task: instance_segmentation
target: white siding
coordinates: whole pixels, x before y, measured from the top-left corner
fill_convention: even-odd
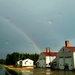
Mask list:
[[[33,66],[33,61],[28,59],[29,60],[23,60],[22,62],[22,66]]]
[[[74,53],[70,50],[64,47],[62,47],[58,53],[54,61],[52,61],[57,63],[57,66],[54,67],[57,67],[59,69],[64,69],[65,66],[63,65],[66,63],[70,66],[68,66],[70,71],[71,69],[75,68],[75,53]],[[74,62],[73,63],[73,61],[74,61]]]
[[[38,60],[38,65],[36,66],[43,68],[47,67],[46,66],[46,63],[45,56],[41,53]]]
[[[59,69],[64,69],[64,59],[63,58],[59,58]]]
[[[65,63],[69,65],[68,66],[69,70],[72,70],[73,69],[72,58],[71,57],[69,58],[65,58]]]
[[[41,53],[37,62],[38,63],[37,66],[43,68],[50,67],[50,64],[48,64],[54,60],[56,56],[46,56]]]
[[[18,63],[16,64],[21,64],[22,60],[20,60],[16,62]]]
[[[54,60],[56,56],[46,56],[46,67],[50,67],[49,63],[50,63]]]
[[[75,52],[73,52],[73,60],[74,64],[73,62],[74,66],[74,70],[75,68]]]
[[[20,64],[20,61],[17,61],[17,64]]]
[[[39,67],[44,68],[47,66],[45,65],[46,63],[44,59],[41,59],[39,62]]]
[[[46,64],[50,63],[51,59],[49,56],[46,56]]]
[[[49,62],[50,64],[51,60],[50,56],[46,56],[46,67],[50,67]]]

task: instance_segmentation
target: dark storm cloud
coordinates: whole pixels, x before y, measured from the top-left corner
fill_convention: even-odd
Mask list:
[[[42,0],[15,0],[0,0],[0,36],[1,34],[0,41],[0,49],[2,49],[1,53],[3,51],[8,51],[5,53],[14,52],[16,49],[16,51],[21,52],[31,52],[31,49],[35,54],[35,52],[39,53],[38,52],[35,48],[32,42],[33,42],[42,50],[40,51],[45,51],[46,46],[47,47],[50,47],[52,51],[57,51],[64,45],[64,41],[68,39],[68,40],[72,41],[73,44],[75,44],[74,42],[75,38],[74,31],[75,33],[75,14],[74,16],[75,10],[75,1],[73,0]],[[32,40],[31,42],[24,36],[10,25],[10,24],[14,25],[18,28],[24,33]],[[5,20],[6,19],[12,23],[4,22],[6,21],[2,19],[2,16]]]

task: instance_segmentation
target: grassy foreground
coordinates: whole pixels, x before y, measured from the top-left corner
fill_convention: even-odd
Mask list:
[[[5,65],[4,65],[6,68],[14,70],[20,70],[18,71],[23,70],[33,70],[35,68],[33,67],[15,67],[12,65],[7,65],[9,66]]]

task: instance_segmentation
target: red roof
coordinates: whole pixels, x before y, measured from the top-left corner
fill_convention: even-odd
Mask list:
[[[75,52],[75,47],[64,47],[70,50],[71,51]]]
[[[46,56],[56,56],[57,54],[57,52],[42,52],[42,54],[44,54]]]

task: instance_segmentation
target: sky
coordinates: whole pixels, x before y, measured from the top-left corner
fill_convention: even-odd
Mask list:
[[[65,40],[69,40],[72,46],[75,46],[75,14],[75,0],[0,0],[0,58],[6,58],[6,55],[9,53],[17,52],[22,53],[38,53],[38,54],[45,51],[46,47],[50,47],[51,52],[52,51],[57,51],[61,50],[59,49],[65,45]]]

